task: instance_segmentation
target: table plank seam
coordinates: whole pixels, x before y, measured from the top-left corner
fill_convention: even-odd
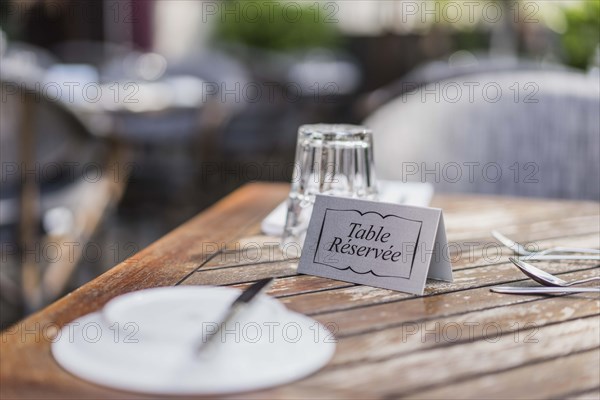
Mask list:
[[[508,260],[503,262],[482,265],[470,266],[462,268],[453,269],[453,271],[465,271],[494,266],[512,265]],[[255,279],[253,280],[245,280],[235,281],[225,284],[219,286],[229,286],[253,283],[259,279]],[[189,274],[189,276],[185,278],[186,280],[192,275],[197,274],[208,273],[220,269],[220,268],[202,270],[199,266],[196,270]],[[583,271],[595,268],[600,267],[600,264],[595,264],[587,266],[585,269],[580,269],[558,273],[556,274],[560,274]],[[303,276],[306,274],[287,274],[274,277],[278,279],[285,278],[289,278],[299,276]],[[244,266],[256,266],[274,264],[282,261],[275,261],[271,262],[264,262],[253,264],[242,265]],[[239,266],[232,266],[227,268],[236,268]],[[340,288],[329,288],[332,290]],[[592,264],[592,261],[588,261],[589,264]],[[580,262],[585,263],[585,260]],[[289,295],[290,297],[294,295]]]
[[[491,375],[502,373],[551,361],[561,358],[574,356],[582,354],[594,352],[599,348],[596,347],[590,347],[590,348],[574,351],[566,355],[561,355],[546,357],[542,357],[538,359],[527,361],[515,366],[499,369],[492,371],[477,373],[469,375],[459,376],[455,378],[450,382],[445,382],[435,383],[425,387],[417,388],[404,392],[395,392],[387,395],[388,398],[410,397],[420,392],[451,385],[458,383],[461,383]],[[554,397],[555,398],[559,398],[559,396]]]
[[[426,322],[435,320],[441,318],[446,318],[462,316],[476,311],[477,312],[487,311],[500,308],[504,308],[516,305],[528,304],[534,302],[548,300],[545,296],[541,298],[522,301],[517,303],[508,304],[503,304],[495,306],[474,309],[467,311],[440,315],[433,317],[401,322],[402,323],[394,323],[381,326],[377,328],[354,332],[337,336],[339,339],[355,337],[396,328],[400,327],[404,324],[412,322],[413,323]],[[562,295],[554,295],[554,297],[559,297],[574,296],[571,294],[566,294]]]
[[[369,304],[341,309],[335,309],[313,313],[306,313],[306,315],[312,316],[316,316],[348,311],[387,304],[391,304],[414,299],[427,297],[440,296],[484,288],[497,285],[499,282],[496,283],[462,289],[448,291],[440,293],[434,293],[421,296],[414,296],[393,300],[380,302],[375,304]],[[360,331],[338,336],[338,338],[344,338],[363,335],[370,333],[377,332],[398,327],[408,321],[398,324],[392,324],[381,326],[377,328],[363,331]],[[355,286],[364,286],[362,285],[352,285],[348,286],[331,288],[324,288],[317,291],[281,296],[274,296],[277,298],[287,298],[314,293],[324,292],[342,289]],[[444,315],[446,317],[459,316],[474,311],[482,311],[505,307],[508,305],[498,305],[500,306],[487,307],[479,309]],[[583,272],[596,269],[599,266],[594,267],[579,269],[556,274],[561,275],[576,272]],[[522,304],[534,301],[541,301],[546,299],[544,297],[539,299],[533,299],[516,304]],[[434,320],[440,316],[429,318],[412,321],[414,322]],[[508,283],[522,282],[528,280],[525,279],[502,282],[503,284]],[[239,283],[234,283],[220,286],[231,286],[241,284]],[[569,294],[557,295],[554,297],[562,297],[569,296]],[[284,276],[285,277],[292,277],[296,275]],[[252,283],[252,281],[240,283]]]
[[[362,286],[364,285],[354,284],[348,284],[350,285],[345,285],[329,288],[323,288],[315,290],[309,291],[305,291],[296,293],[280,295],[273,296],[279,299],[288,298],[300,295],[325,292],[333,290],[344,289],[350,288],[356,286]],[[301,275],[297,275],[295,276],[299,276]]]
[[[486,284],[479,286],[474,286],[472,287],[446,291],[438,293],[425,294],[420,296],[415,295],[413,296],[371,304],[366,304],[339,309],[334,309],[326,311],[321,311],[313,313],[309,313],[306,315],[314,316],[323,315],[331,313],[342,312],[360,309],[377,306],[385,304],[391,304],[418,298],[423,298],[444,295],[453,293],[457,293],[489,287],[496,286],[500,284],[515,283],[527,281],[528,277],[523,279],[505,281]],[[590,271],[599,268],[599,266],[590,267],[554,274],[558,276],[575,272],[581,272]],[[338,290],[335,288],[331,288],[331,290]],[[357,286],[363,286],[362,284]]]
[[[190,277],[195,274],[210,273],[214,271],[225,269],[232,269],[240,267],[244,267],[268,265],[282,262],[286,262],[283,260],[277,260],[275,261],[268,261],[249,264],[235,265],[224,267],[205,269],[201,269],[203,265],[193,271],[185,277],[186,281]],[[480,264],[457,268],[453,269],[453,272],[458,271],[468,271],[480,268],[495,266],[511,265],[510,261],[502,261],[500,262],[495,262],[487,264]],[[246,280],[244,281],[237,281],[225,284],[224,286],[246,284],[255,282],[258,280]],[[594,260],[585,260],[579,262],[586,264],[590,264],[589,268],[593,268],[600,267],[600,264],[592,264]],[[284,278],[288,278],[298,276],[303,276],[306,274],[291,274],[287,275],[276,276],[277,279]],[[568,271],[571,272],[576,272],[580,270]]]
[[[580,390],[575,391],[560,395],[561,396],[556,396],[556,398],[572,398],[578,396],[583,395],[587,393],[596,391],[599,398],[600,398],[600,386],[594,386],[596,387],[591,387],[586,389]]]
[[[417,298],[423,298],[463,292],[473,290],[494,286],[501,284],[515,283],[527,281],[529,279],[525,278],[524,279],[512,280],[499,282],[459,289],[446,291],[438,293],[425,294],[420,296],[416,295],[398,299],[391,300],[370,304],[364,304],[352,307],[340,308],[336,308],[328,310],[305,314],[309,316],[318,316],[333,313],[350,311],[355,310],[388,304],[392,304]],[[309,295],[313,293],[318,293],[345,289],[356,286],[358,287],[366,285],[353,284],[353,285],[320,289],[313,291],[297,293],[273,297],[280,298],[292,298],[298,296],[302,296]],[[557,273],[555,275],[560,276],[576,272],[584,272],[593,270],[599,268],[600,264],[595,266]],[[219,286],[227,287],[245,284],[250,284],[256,282],[256,280],[250,280],[248,281],[238,281],[225,284]],[[301,274],[286,275],[278,276],[277,279],[301,276]]]
[[[598,228],[595,225],[588,230],[583,226],[582,231],[566,235],[562,234],[554,234],[547,236],[541,236],[534,241],[546,241],[567,238],[590,235],[598,232]],[[489,232],[488,235],[482,236],[475,236],[461,239],[456,241],[458,243],[462,243],[475,240],[493,239]],[[553,223],[570,220],[570,218],[561,218],[554,220],[535,221],[538,223],[542,222],[547,223]],[[501,231],[506,228],[515,225],[509,225],[505,226],[498,226],[493,229]],[[461,231],[454,232],[451,230],[447,230],[448,236],[451,238],[453,234],[457,235]],[[519,235],[514,233],[515,238],[511,237],[511,239],[525,241],[529,239],[518,239]],[[536,231],[530,233],[544,235],[544,232],[534,232]],[[516,226],[524,225],[524,226],[529,224],[519,224]],[[584,217],[593,217],[592,215]],[[579,220],[581,217],[577,217]]]
[[[234,254],[243,252],[249,250],[239,249],[227,249],[227,245],[235,244],[240,242],[233,241],[231,242],[227,242],[225,248],[222,252],[226,255]],[[260,245],[259,248],[264,249],[277,249],[279,246],[279,242],[265,242],[264,245]],[[265,234],[261,233],[259,234],[245,237],[241,237],[236,240],[242,240],[257,237],[271,237]],[[267,216],[263,217],[264,218]],[[275,239],[278,240],[280,239]]]
[[[276,263],[293,262],[299,262],[300,258],[291,258],[293,259],[270,260],[251,263],[235,264],[221,266],[217,267],[213,267],[208,269],[201,269],[199,268],[193,272],[198,273],[228,269],[236,268],[241,267],[246,267],[260,265],[267,265]],[[225,254],[223,251],[221,254]],[[232,252],[228,254],[233,254]]]
[[[197,267],[187,274],[177,282],[176,282],[174,286],[178,286],[199,270],[202,266],[209,262],[221,252],[219,251],[218,251],[213,254],[209,256],[206,260]]]
[[[458,340],[454,342],[445,342],[434,345],[430,347],[417,349],[400,353],[396,353],[381,357],[368,359],[368,363],[377,363],[392,360],[401,356],[405,356],[410,354],[441,349],[469,343],[473,343],[480,342],[489,338],[485,336],[481,336],[473,339]],[[579,320],[594,318],[598,316],[597,312],[586,315],[567,319],[560,321],[550,321],[543,324],[535,325],[535,328],[545,328]],[[326,368],[332,371],[342,369],[363,363],[365,360],[356,360],[337,364]],[[524,327],[514,330],[504,331],[497,337],[505,337],[529,330],[532,328],[523,326]],[[431,321],[440,318],[431,318],[426,320],[419,320],[407,321],[403,323],[419,323]],[[449,318],[462,315],[464,313],[458,313],[450,315],[444,316],[444,318]],[[500,307],[491,307],[484,309],[474,311],[485,311],[494,309]],[[343,339],[351,336],[340,336],[336,339]],[[526,304],[530,302],[514,304],[519,305]],[[541,301],[541,299],[537,299],[533,301]]]

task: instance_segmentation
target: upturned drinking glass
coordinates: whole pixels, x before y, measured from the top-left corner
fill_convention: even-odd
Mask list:
[[[377,193],[373,154],[373,136],[370,130],[362,126],[342,124],[314,124],[299,127],[294,170],[290,194],[289,193],[287,216],[282,241],[282,248],[292,245],[302,248],[310,219],[316,194],[375,200]]]

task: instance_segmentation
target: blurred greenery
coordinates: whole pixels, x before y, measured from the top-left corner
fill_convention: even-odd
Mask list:
[[[585,0],[580,2],[575,6],[565,7],[564,12],[567,22],[567,27],[566,32],[562,35],[561,40],[567,60],[565,60],[569,65],[583,69],[587,68],[600,42],[600,0]]]
[[[329,21],[327,13],[323,12],[323,8],[311,3],[294,2],[292,7],[289,2],[269,1],[230,0],[224,1],[219,18],[216,34],[217,38],[225,41],[239,43],[258,48],[277,51],[289,51],[320,47],[330,48],[339,45],[340,38],[335,22]]]

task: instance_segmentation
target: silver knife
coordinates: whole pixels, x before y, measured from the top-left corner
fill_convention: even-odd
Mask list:
[[[574,293],[582,293],[587,292],[600,293],[600,288],[580,287],[582,288],[570,287],[519,287],[497,286],[490,289],[493,292],[509,294],[551,294]]]
[[[246,308],[256,297],[267,289],[273,280],[273,278],[266,278],[255,283],[241,293],[229,307],[225,316],[219,324],[217,330],[208,334],[208,335],[202,338],[196,349],[197,353],[203,352],[209,348],[212,344],[216,343],[214,338],[218,336],[223,326],[232,320],[235,319],[239,312]]]
[[[596,255],[553,255],[537,254],[533,253],[535,254],[523,256],[519,257],[524,260],[538,261],[549,260],[583,260],[600,261],[600,256]]]

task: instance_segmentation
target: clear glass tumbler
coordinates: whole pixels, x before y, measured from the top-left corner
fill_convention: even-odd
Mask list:
[[[377,191],[373,157],[373,139],[371,130],[361,126],[341,124],[316,124],[300,126],[298,134],[295,164],[288,204],[287,216],[282,241],[282,249],[292,245],[302,249],[316,194],[375,200],[377,196]]]

